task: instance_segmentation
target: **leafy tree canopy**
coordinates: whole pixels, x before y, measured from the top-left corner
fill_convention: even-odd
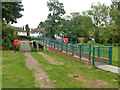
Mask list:
[[[25,10],[23,8],[23,6],[21,2],[3,2],[2,5],[2,16],[3,20],[4,20],[8,23],[17,23],[17,19],[23,16],[24,15],[20,14],[20,10],[21,11]]]

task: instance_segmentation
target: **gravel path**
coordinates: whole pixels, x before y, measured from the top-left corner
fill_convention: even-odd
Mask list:
[[[41,64],[39,64],[39,62],[32,56],[31,55],[28,51],[27,53],[26,51],[25,56],[26,68],[27,66],[29,70],[30,70],[34,69],[34,73],[33,74],[35,78],[35,85],[36,87],[45,88],[54,88],[50,80],[49,79],[49,75],[47,75],[47,73],[45,71],[40,68]]]

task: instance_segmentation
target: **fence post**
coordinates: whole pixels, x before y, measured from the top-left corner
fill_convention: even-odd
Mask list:
[[[79,58],[81,58],[81,45],[79,45]]]
[[[52,43],[53,41],[51,39],[51,46],[52,48]]]
[[[81,47],[82,49],[82,53],[83,51],[83,42]]]
[[[91,56],[91,44],[89,44],[89,55],[88,59],[90,62]]]
[[[50,45],[50,39],[49,41],[49,47]]]
[[[68,43],[66,43],[66,53],[68,53]]]
[[[54,41],[54,49],[55,47],[55,39]]]
[[[44,44],[44,40],[43,38],[43,42]]]
[[[74,56],[74,44],[72,44],[72,56]]]
[[[100,57],[100,47],[98,45],[98,57]]]
[[[63,51],[63,42],[61,42],[61,51]]]
[[[58,48],[58,40],[57,42],[57,50]]]
[[[47,38],[46,40],[46,46],[47,44]]]
[[[95,52],[95,47],[93,45],[93,53],[92,62],[92,66],[94,66],[94,62]]]
[[[112,47],[113,46],[109,47],[109,56],[110,64],[112,64]]]

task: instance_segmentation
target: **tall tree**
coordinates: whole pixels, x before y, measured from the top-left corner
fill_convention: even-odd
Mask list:
[[[95,25],[96,26],[101,27],[105,27],[105,25],[109,24],[109,6],[104,5],[106,4],[102,4],[99,2],[98,1],[97,5],[92,4],[91,6],[91,10],[88,11],[89,16],[90,16],[93,21],[93,22]]]
[[[28,24],[26,24],[25,27],[27,34],[27,36],[30,36],[30,29]]]
[[[87,17],[88,16],[83,16],[76,12],[73,13],[71,13],[70,17],[69,15],[70,19],[69,17],[68,19],[63,21],[61,26],[62,28],[61,29],[64,33],[65,37],[69,38],[69,40],[73,41],[77,41],[78,39],[78,37],[85,37],[87,43],[88,39],[89,35],[88,36],[88,31],[93,31],[94,30],[94,26],[92,22],[91,18]]]
[[[2,16],[3,20],[4,20],[8,23],[17,23],[17,19],[23,16],[23,15],[19,12],[24,10],[23,7],[23,6],[21,2],[3,2],[2,5]]]
[[[38,26],[38,28],[44,28],[44,23],[41,21]]]
[[[47,6],[48,6],[50,13],[48,15],[48,19],[46,21],[47,24],[44,25],[46,25],[45,28],[47,33],[46,34],[51,37],[54,38],[54,36],[57,32],[61,32],[56,30],[56,29],[58,26],[59,24],[60,26],[62,19],[63,21],[62,16],[63,14],[64,16],[65,12],[64,8],[63,3],[61,3],[57,0],[49,0],[49,2],[47,2]]]
[[[3,2],[2,5],[2,43],[3,49],[14,49],[14,47],[13,43],[15,39],[18,39],[17,32],[13,27],[8,24],[12,23],[16,23],[18,18],[22,17],[22,14],[20,14],[20,11],[23,11],[23,7],[22,3],[18,2]]]

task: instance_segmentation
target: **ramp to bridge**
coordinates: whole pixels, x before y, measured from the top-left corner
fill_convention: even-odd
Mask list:
[[[30,41],[26,40],[27,41],[19,41],[20,45],[20,52],[31,52]]]
[[[120,73],[119,70],[120,72],[120,67],[118,67],[110,65],[97,65],[97,67],[103,70],[108,71],[115,73],[120,74]]]

